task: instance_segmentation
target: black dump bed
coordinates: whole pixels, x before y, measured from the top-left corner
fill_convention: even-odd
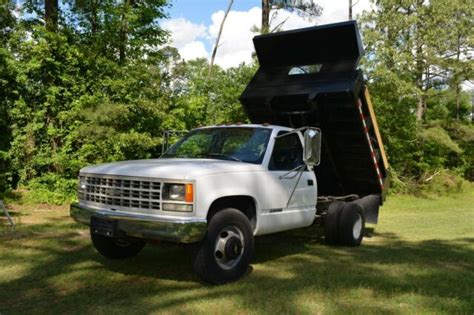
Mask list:
[[[256,36],[253,43],[261,66],[243,93],[240,99],[252,123],[260,124],[267,123],[292,127],[314,126],[321,128],[323,136],[321,164],[316,168],[319,196],[339,196],[357,193],[360,197],[375,194],[384,196],[387,184],[387,162],[373,109],[361,70],[357,69],[363,50],[356,21],[342,23],[319,26],[296,30]]]

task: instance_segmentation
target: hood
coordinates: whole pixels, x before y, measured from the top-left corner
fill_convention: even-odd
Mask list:
[[[145,160],[139,160],[116,162],[90,166],[81,169],[80,173],[127,176],[144,177],[155,178],[188,180],[197,178],[203,176],[222,173],[244,172],[251,171],[260,171],[264,168],[260,165],[241,162],[209,159],[149,159]]]

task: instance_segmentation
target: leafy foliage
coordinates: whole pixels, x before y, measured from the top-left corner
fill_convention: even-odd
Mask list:
[[[238,98],[256,71],[256,64],[226,69],[214,66],[211,73],[205,58],[184,62],[175,48],[166,46],[169,34],[160,28],[159,21],[166,17],[167,1],[136,0],[132,1],[60,1],[54,28],[45,26],[45,4],[54,5],[54,1],[27,0],[23,4],[23,11],[19,12],[15,2],[3,0],[0,7],[0,191],[17,187],[29,187],[32,200],[60,203],[70,199],[78,170],[86,165],[117,160],[157,157],[162,151],[162,130],[188,130],[198,126],[248,121]],[[363,62],[397,187],[408,192],[434,174],[450,174],[434,178],[442,181],[451,176],[462,176],[474,180],[474,127],[469,122],[472,96],[460,89],[462,82],[473,78],[473,60],[466,57],[472,55],[473,45],[472,28],[473,2],[455,1],[384,0],[375,2],[377,9],[362,17],[364,41],[367,46],[367,57]],[[276,8],[291,9],[284,0]],[[313,16],[318,16],[321,8],[315,4]],[[296,8],[308,13],[310,8]]]
[[[79,169],[86,165],[109,161],[157,157],[161,152],[162,130],[187,130],[200,125],[246,120],[237,98],[253,74],[256,66],[244,66],[227,70],[215,67],[211,75],[207,75],[207,60],[199,60],[188,62],[181,61],[176,49],[163,46],[169,35],[159,27],[158,21],[166,16],[167,3],[163,1],[90,1],[64,2],[59,7],[58,28],[50,29],[43,24],[44,3],[31,0],[24,3],[24,11],[19,21],[13,17],[14,2],[2,8],[1,32],[6,35],[0,51],[0,68],[2,72],[0,83],[1,95],[0,117],[2,137],[0,141],[0,190],[19,185],[31,188],[36,194],[32,199],[59,202],[67,200],[72,187],[69,181],[74,180]]]
[[[364,41],[367,46],[367,55],[363,62],[387,149],[396,180],[403,187],[403,183],[418,182],[423,183],[424,179],[444,169],[450,169],[456,174],[465,176],[472,179],[472,138],[460,136],[459,130],[472,130],[470,113],[472,105],[470,94],[461,90],[461,83],[472,78],[473,61],[468,56],[473,52],[472,21],[474,10],[473,2],[455,1],[426,1],[412,0],[406,1],[384,0],[374,2],[377,9],[362,15]]]

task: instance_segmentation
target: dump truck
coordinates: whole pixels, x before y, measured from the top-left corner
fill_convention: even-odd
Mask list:
[[[155,240],[188,243],[194,249],[193,268],[204,281],[218,284],[236,280],[245,274],[253,257],[255,237],[319,224],[323,226],[326,242],[331,245],[359,246],[365,236],[366,224],[377,224],[379,211],[388,189],[388,165],[374,111],[362,72],[357,68],[363,49],[356,21],[352,21],[257,36],[253,40],[260,67],[242,94],[240,100],[251,123],[202,127],[192,130],[168,149],[160,158],[110,163],[85,167],[79,173],[78,202],[71,205],[71,215],[76,221],[89,225],[92,242],[99,253],[110,259],[123,259],[137,255],[149,240]]]

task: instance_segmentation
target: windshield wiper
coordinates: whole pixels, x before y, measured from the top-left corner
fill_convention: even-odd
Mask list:
[[[222,157],[230,159],[236,161],[241,162],[243,161],[238,158],[231,155],[220,153],[208,153],[207,156],[214,157]]]

